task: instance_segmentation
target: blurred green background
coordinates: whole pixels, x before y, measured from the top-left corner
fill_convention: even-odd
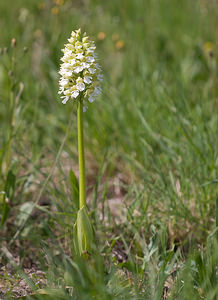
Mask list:
[[[85,141],[89,208],[97,230],[101,252],[106,257],[116,257],[109,265],[126,264],[119,267],[126,268],[136,276],[125,284],[126,295],[134,295],[131,299],[141,299],[139,295],[162,299],[166,280],[161,281],[155,277],[157,273],[148,271],[144,258],[155,236],[159,253],[153,262],[161,273],[160,266],[168,250],[181,251],[180,263],[195,261],[196,251],[202,251],[201,271],[194,271],[198,279],[189,278],[185,284],[182,278],[188,269],[184,268],[169,286],[177,294],[167,293],[167,297],[182,299],[216,299],[216,290],[213,272],[217,255],[210,265],[207,260],[214,246],[216,233],[216,214],[218,149],[217,145],[218,123],[217,68],[218,4],[216,0],[115,0],[108,1],[92,0],[56,0],[50,1],[19,0],[0,2],[0,107],[0,174],[2,243],[23,263],[31,260],[31,253],[37,253],[37,265],[46,270],[43,252],[37,252],[43,247],[53,248],[56,243],[53,239],[57,239],[63,251],[70,251],[71,228],[75,218],[77,204],[76,183],[73,172],[78,174],[77,157],[76,106],[72,101],[62,106],[58,91],[59,71],[61,52],[72,30],[80,28],[95,41],[104,77],[102,95],[90,106],[85,114]],[[123,299],[124,291],[110,297],[106,292],[110,289],[104,281],[102,289],[106,293],[98,299]],[[92,284],[79,292],[84,298],[90,297]],[[143,282],[133,294],[131,289],[135,290],[137,279]],[[142,264],[147,271],[142,275],[139,270]],[[115,288],[117,279],[113,279],[109,286]],[[96,295],[101,295],[100,289],[96,286]],[[208,236],[214,240],[208,244]],[[150,281],[145,277],[151,274]]]

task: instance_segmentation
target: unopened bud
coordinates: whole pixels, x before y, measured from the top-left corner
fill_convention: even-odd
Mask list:
[[[23,48],[24,53],[27,53],[28,52],[28,48],[26,47]]]
[[[12,38],[11,43],[11,47],[14,48],[16,47],[16,39],[14,38]]]
[[[5,54],[8,53],[8,47],[6,47],[5,46],[4,51]]]

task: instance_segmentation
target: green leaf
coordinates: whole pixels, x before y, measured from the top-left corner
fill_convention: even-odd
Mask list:
[[[7,219],[8,215],[10,211],[10,207],[8,203],[8,201],[12,202],[14,197],[15,186],[16,182],[16,177],[12,171],[13,170],[9,170],[6,181],[5,188],[5,192],[2,197],[2,202],[1,209],[2,213],[0,225],[2,226],[5,222]]]
[[[77,230],[77,238],[79,253],[81,255],[83,255],[87,253],[90,253],[93,248],[94,244],[94,233],[93,228],[88,215],[87,210],[85,206],[83,206],[78,212],[77,218],[77,222],[76,226]]]
[[[79,255],[79,248],[78,244],[77,231],[77,221],[74,225],[73,230],[73,248],[76,255]]]
[[[7,196],[10,200],[11,202],[13,201],[14,193],[15,189],[16,177],[12,171],[13,170],[9,170],[6,181],[5,190],[5,192]]]
[[[62,299],[64,300],[69,298],[65,291],[63,289],[53,288],[48,288],[44,289],[41,289],[37,291],[38,295],[46,296],[48,297],[43,299],[58,299],[62,300]]]
[[[33,210],[35,205],[34,203],[30,201],[31,202],[26,202],[20,206],[19,212],[16,219],[16,223],[19,227],[20,226],[26,222]]]

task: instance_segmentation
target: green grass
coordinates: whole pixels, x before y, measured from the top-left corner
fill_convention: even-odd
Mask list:
[[[21,0],[19,1],[0,1],[0,46],[1,50],[0,61],[0,176],[1,254],[0,286],[4,285],[0,296],[9,299],[18,296],[12,289],[17,280],[24,278],[29,286],[27,299],[203,299],[212,300],[217,299],[217,266],[218,260],[217,229],[218,165],[217,46],[218,6],[216,1],[192,0],[159,0],[65,1],[55,12],[53,1]],[[73,227],[78,207],[78,184],[74,173],[78,176],[77,150],[76,105],[70,102],[62,106],[58,92],[59,68],[61,51],[72,30],[80,28],[95,40],[104,76],[102,95],[90,106],[84,117],[84,129],[89,209],[97,234],[99,255],[93,256],[88,265],[71,252]],[[28,281],[24,272],[27,264],[45,272],[43,284],[37,283],[37,275]],[[116,34],[124,45],[120,50],[112,37]],[[13,279],[8,277],[8,263],[12,267]],[[98,32],[105,32],[106,38],[102,41],[98,37]],[[16,48],[11,48],[11,38],[16,38]]]

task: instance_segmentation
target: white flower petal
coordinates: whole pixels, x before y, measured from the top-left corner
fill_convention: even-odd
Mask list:
[[[81,49],[82,47],[82,45],[77,45],[79,46],[75,45],[76,50],[77,49]]]
[[[84,78],[84,82],[88,84],[90,84],[92,81],[92,77],[90,76],[85,76]]]
[[[88,63],[91,63],[95,61],[94,57],[90,56],[88,56],[86,60]]]
[[[70,66],[73,66],[76,62],[76,60],[74,59],[70,59],[69,62],[70,62]]]
[[[70,98],[66,96],[64,96],[60,98],[63,98],[62,103],[65,104],[66,104],[66,103],[69,99]]]
[[[94,74],[96,71],[97,70],[93,68],[89,68],[88,70],[90,74]]]
[[[78,53],[76,56],[77,59],[81,59],[85,56],[81,53]]]
[[[100,73],[97,77],[98,80],[102,82],[103,80],[103,75],[101,74]]]
[[[91,65],[85,62],[82,63],[84,69],[87,68],[91,67],[89,66]]]
[[[100,87],[96,87],[98,88],[95,88],[94,93],[97,97],[101,92],[102,91]]]
[[[75,67],[74,71],[75,73],[79,73],[83,70],[83,66],[78,66],[76,67]]]
[[[77,85],[76,86],[79,91],[83,91],[85,88],[85,84],[83,83],[77,83]]]
[[[79,94],[80,93],[76,90],[71,93],[71,97],[76,98],[77,98],[77,97]]]
[[[95,101],[95,97],[91,95],[90,95],[88,99],[89,102],[92,103]]]
[[[61,77],[59,81],[59,89],[58,93],[64,95],[61,97],[63,105],[71,98],[77,98],[83,90],[85,97],[88,97],[88,102],[93,102],[97,96],[101,93],[100,85],[100,81],[102,81],[103,77],[101,74],[101,69],[97,62],[97,56],[95,53],[95,45],[93,41],[90,41],[86,34],[82,35],[81,30],[77,30],[72,32],[71,36],[68,40],[68,42],[63,50],[63,55],[61,59],[62,63],[61,64],[59,74],[60,72]],[[84,111],[86,110],[86,106],[84,106]]]

